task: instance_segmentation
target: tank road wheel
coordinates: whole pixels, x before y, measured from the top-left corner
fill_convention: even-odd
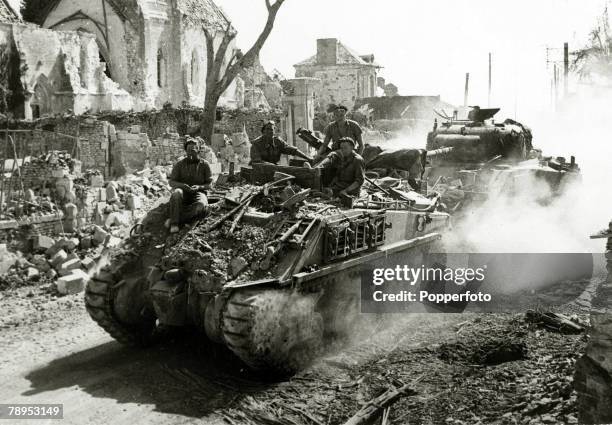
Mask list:
[[[224,340],[229,348],[243,361],[252,368],[260,371],[265,370],[281,375],[292,374],[308,365],[320,351],[322,345],[323,329],[322,317],[315,309],[317,295],[305,295],[294,292],[267,289],[265,290],[248,290],[236,292],[231,295],[222,314],[222,328]]]
[[[86,288],[85,295],[85,303],[87,311],[94,321],[119,342],[125,345],[135,347],[149,346],[155,339],[156,328],[155,317],[151,316],[144,316],[140,313],[145,310],[146,279],[136,279],[117,281],[110,272],[104,270],[99,272],[91,279]]]

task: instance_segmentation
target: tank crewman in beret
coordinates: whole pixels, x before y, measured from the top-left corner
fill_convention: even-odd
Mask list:
[[[169,178],[169,184],[173,189],[170,201],[170,216],[166,223],[172,233],[178,232],[180,224],[187,222],[205,214],[208,209],[208,201],[205,191],[210,188],[212,181],[212,174],[209,164],[199,156],[201,148],[199,140],[187,136],[184,146],[187,156],[175,164]]]
[[[300,157],[308,161],[312,161],[311,157],[300,151],[296,146],[291,146],[279,137],[275,136],[276,125],[274,121],[269,121],[262,126],[262,136],[259,137],[252,141],[251,152],[251,160],[250,164],[263,162],[277,164],[281,158],[281,154],[291,155]]]
[[[365,179],[365,164],[363,158],[355,152],[355,141],[349,137],[339,138],[339,150],[333,151],[324,159],[319,163],[317,167],[324,168],[332,168],[334,171],[334,178],[332,179],[331,188],[335,196],[358,196]]]
[[[337,105],[333,110],[335,121],[329,124],[324,131],[325,135],[324,142],[317,154],[318,158],[324,157],[331,140],[331,151],[335,151],[340,149],[339,143],[342,138],[348,137],[357,143],[356,153],[360,155],[363,153],[364,147],[362,139],[362,129],[356,121],[346,119],[346,115],[348,108],[342,105]]]

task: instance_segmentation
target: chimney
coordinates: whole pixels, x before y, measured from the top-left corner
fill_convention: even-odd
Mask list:
[[[337,64],[338,42],[337,38],[330,38],[326,39],[317,39],[317,64],[322,65],[333,65]]]

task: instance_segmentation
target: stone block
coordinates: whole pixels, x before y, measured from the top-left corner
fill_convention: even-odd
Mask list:
[[[92,242],[93,240],[94,245],[99,245],[103,244],[110,235],[104,229],[97,225],[95,226],[94,227],[94,232]]]
[[[98,188],[104,187],[104,178],[100,175],[92,175],[90,179],[90,185],[93,187],[100,187]]]
[[[107,229],[113,227],[111,226],[116,226],[125,227],[129,226],[129,218],[125,216],[122,212],[116,211],[111,213],[106,217],[104,225]]]
[[[89,257],[85,257],[81,262],[81,267],[88,272],[93,270],[96,266],[96,262],[91,258]]]
[[[26,275],[27,279],[31,279],[36,278],[40,276],[40,272],[37,268],[33,267],[28,267],[26,271]]]
[[[34,251],[39,252],[44,252],[48,250],[54,246],[56,242],[53,238],[43,235],[36,235],[33,239],[33,247]]]
[[[64,295],[73,294],[79,293],[83,291],[90,277],[83,270],[77,269],[66,275],[59,278],[56,283],[56,287],[59,293]]]
[[[106,188],[106,202],[108,203],[112,203],[118,201],[119,199],[116,186],[111,184],[108,184]]]
[[[59,267],[60,265],[66,261],[67,261],[68,255],[63,249],[61,249],[55,254],[50,258],[50,264],[55,268]]]
[[[68,253],[67,260],[80,259],[79,255],[75,252]]]
[[[77,238],[69,238],[65,244],[65,249],[69,250],[70,251],[74,251],[80,244],[80,240]]]
[[[52,257],[58,252],[64,248],[68,241],[68,239],[64,237],[61,238],[56,240],[53,246],[46,250],[45,254],[49,257],[51,258]]]
[[[77,258],[73,258],[66,261],[59,266],[58,271],[61,276],[65,276],[69,274],[74,270],[79,269],[81,266],[81,260]]]
[[[133,194],[129,194],[127,197],[127,206],[129,210],[134,211],[142,208],[142,204],[141,199],[139,196]]]

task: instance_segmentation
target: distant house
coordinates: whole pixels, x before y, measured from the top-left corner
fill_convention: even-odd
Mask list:
[[[309,77],[318,78],[321,82],[315,90],[319,108],[324,109],[330,104],[342,104],[351,109],[357,99],[376,96],[377,86],[377,74],[381,66],[376,63],[373,55],[359,55],[343,44],[335,38],[317,39],[317,53],[310,58],[295,65],[296,77]]]

